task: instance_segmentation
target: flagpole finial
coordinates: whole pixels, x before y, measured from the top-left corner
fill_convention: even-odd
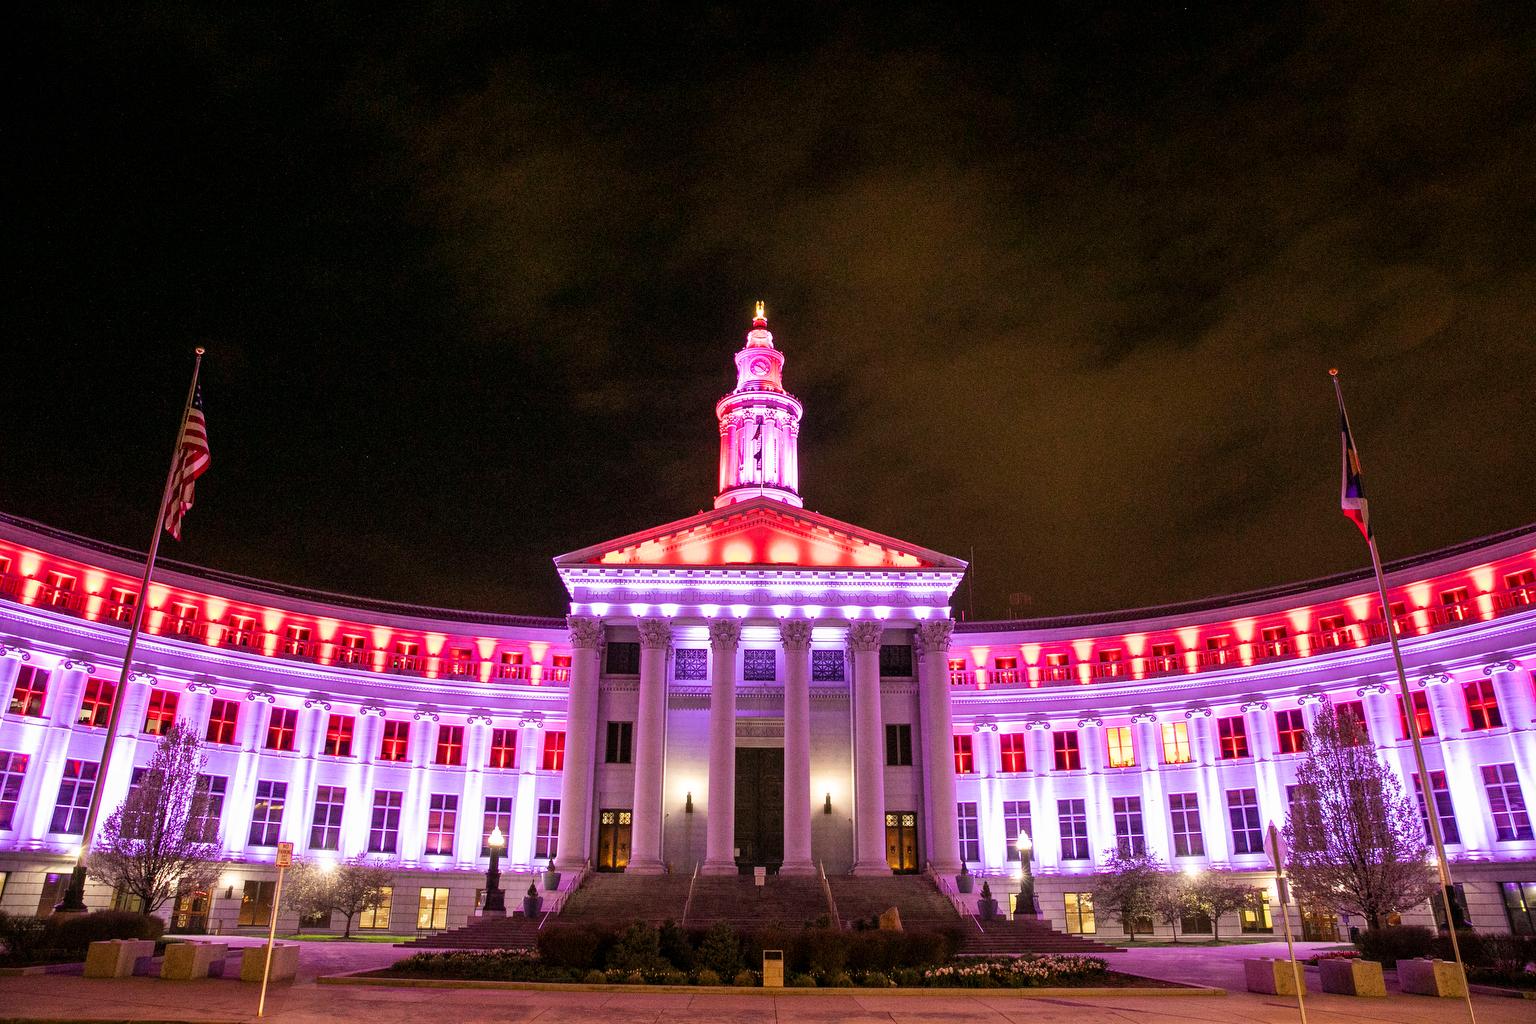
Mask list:
[[[197,347],[195,350],[195,354],[199,357],[203,356],[207,350],[202,347]]]
[[[1336,378],[1339,374],[1339,370],[1336,368],[1330,368],[1329,375]]]

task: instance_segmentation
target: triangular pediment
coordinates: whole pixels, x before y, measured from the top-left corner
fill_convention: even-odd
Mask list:
[[[791,568],[857,570],[964,570],[963,561],[772,499],[757,497],[557,557],[556,566],[708,567],[767,566]]]

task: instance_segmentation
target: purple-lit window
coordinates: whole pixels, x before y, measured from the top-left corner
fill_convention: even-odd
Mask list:
[[[1081,799],[1058,799],[1058,814],[1061,843],[1061,859],[1066,860],[1087,860],[1091,856],[1087,825],[1086,802]]]
[[[409,722],[397,720],[384,720],[379,759],[383,761],[399,762],[407,760],[410,726]]]
[[[1533,830],[1523,793],[1520,787],[1515,764],[1482,765],[1482,775],[1496,832],[1495,840],[1501,842],[1533,839]]]
[[[315,807],[309,846],[311,850],[328,851],[338,851],[345,800],[345,787],[327,786],[317,786]]]
[[[1369,733],[1362,701],[1356,700],[1334,704],[1334,712],[1341,738],[1351,735],[1356,743],[1369,742]]]
[[[978,809],[976,802],[957,802],[956,809],[957,837],[961,859],[965,863],[979,862],[981,858]],[[895,815],[887,815],[888,829],[890,820]]]
[[[235,739],[239,710],[239,703],[233,700],[213,699],[210,706],[210,715],[205,737],[207,742],[219,744],[233,744]]]
[[[368,843],[368,853],[395,853],[397,849],[402,803],[402,793],[398,791],[376,791],[374,795]]]
[[[187,835],[194,840],[204,842],[217,842],[229,777],[199,774],[197,780],[187,822]]]
[[[1020,834],[1032,837],[1031,809],[1030,802],[1026,801],[1003,801],[1003,818],[1005,834],[1005,844],[1008,860],[1018,862],[1022,861],[1022,853],[1017,845]]]
[[[292,751],[294,747],[294,739],[297,722],[297,710],[289,708],[274,708],[271,713],[266,740],[266,748],[275,751]]]
[[[1003,733],[999,737],[1001,760],[1001,770],[1005,773],[1019,773],[1027,770],[1026,749],[1026,735],[1022,733]]]
[[[174,723],[178,704],[178,694],[167,690],[151,689],[143,729],[144,733],[151,735],[164,735]]]
[[[1146,845],[1141,800],[1140,796],[1121,796],[1113,798],[1112,805],[1117,847],[1122,855],[1143,856],[1146,852]]]
[[[286,800],[287,783],[274,781],[258,781],[247,845],[258,847],[273,847],[278,841]]]
[[[446,766],[458,766],[462,764],[464,727],[454,725],[440,725],[438,729],[435,763]]]
[[[1429,773],[1434,803],[1444,843],[1453,844],[1461,842],[1445,771],[1432,769]],[[1418,773],[1412,775],[1426,841],[1431,841],[1430,825],[1422,780]]]
[[[508,796],[490,796],[485,798],[484,805],[482,834],[481,857],[488,857],[491,851],[489,841],[492,831],[497,828],[501,829],[504,837],[509,837],[512,831],[513,798]]]
[[[565,731],[546,731],[542,755],[542,769],[546,771],[563,771],[563,765],[565,749]]]
[[[117,687],[115,683],[107,679],[90,678],[85,685],[80,712],[77,717],[77,724],[89,727],[105,727],[108,723]]]
[[[1230,716],[1218,720],[1218,731],[1221,759],[1236,759],[1249,757],[1250,754],[1244,719],[1240,716]]]
[[[1433,716],[1429,706],[1427,694],[1422,691],[1418,691],[1411,694],[1415,717],[1420,737],[1433,737],[1435,733]],[[1400,695],[1397,699],[1401,738],[1410,739],[1411,735],[1403,701]]]
[[[458,796],[451,794],[433,794],[430,798],[426,833],[425,854],[430,855],[451,856],[454,848],[454,836],[456,829]]]
[[[975,770],[973,747],[973,739],[971,735],[962,734],[953,736],[953,745],[955,772],[959,775],[973,774]]]
[[[1077,732],[1072,729],[1053,732],[1054,768],[1058,771],[1069,771],[1080,770],[1082,766]]]
[[[0,752],[0,830],[11,830],[14,826],[14,818],[21,787],[29,760],[28,754]]]
[[[1255,854],[1264,852],[1263,836],[1256,790],[1252,789],[1227,790],[1227,801],[1233,840],[1233,852],[1237,854]]]
[[[99,767],[98,763],[72,759],[65,762],[50,828],[53,833],[76,835],[82,834],[88,809],[93,796]]]
[[[1176,793],[1169,796],[1170,815],[1175,856],[1204,856],[1203,834],[1197,793]]]
[[[46,670],[30,666],[22,666],[18,673],[11,697],[9,708],[9,714],[31,717],[42,717],[45,704],[49,674]]]
[[[561,807],[561,799],[543,798],[538,801],[536,824],[534,856],[536,860],[545,860],[552,859],[556,853]]]
[[[492,730],[489,753],[488,767],[505,769],[516,767],[516,730],[504,728]]]
[[[328,718],[326,734],[322,753],[329,756],[348,757],[352,755],[355,721],[353,716],[332,714]]]
[[[1303,712],[1299,709],[1289,709],[1275,712],[1275,719],[1279,754],[1293,754],[1302,753],[1307,750],[1307,732]]]
[[[1467,708],[1469,730],[1479,730],[1499,727],[1503,725],[1502,718],[1496,697],[1493,683],[1489,678],[1465,683],[1462,688]]]

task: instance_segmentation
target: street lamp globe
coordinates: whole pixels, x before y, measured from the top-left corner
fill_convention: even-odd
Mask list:
[[[505,847],[506,841],[504,834],[499,826],[494,827],[488,838],[488,846],[494,849],[500,849]]]

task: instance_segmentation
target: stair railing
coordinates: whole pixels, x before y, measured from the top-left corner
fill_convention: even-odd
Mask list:
[[[831,889],[824,867],[824,862],[818,861],[819,880],[827,903],[829,913],[835,929],[842,930],[843,926],[834,896]]]
[[[927,873],[938,889],[950,902],[962,919],[969,919],[979,932],[986,932],[974,911],[970,907],[967,902],[961,899],[951,880],[945,876],[938,873],[930,862],[926,868]]]
[[[690,878],[689,885],[681,920],[680,927],[686,925],[694,894],[694,889],[699,873],[699,863],[696,861],[694,870]]]

